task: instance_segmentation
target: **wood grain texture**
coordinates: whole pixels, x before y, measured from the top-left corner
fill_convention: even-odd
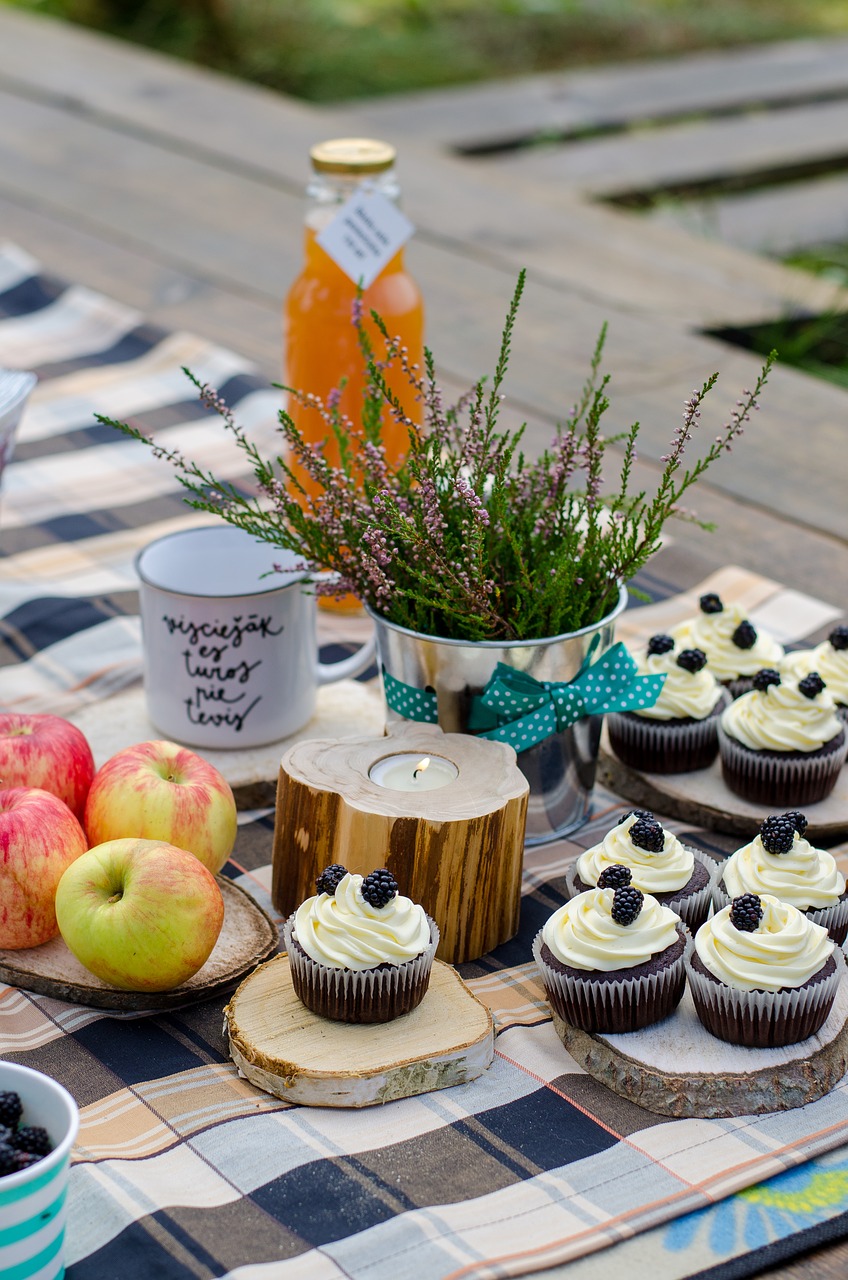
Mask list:
[[[230,1053],[241,1074],[262,1090],[291,1102],[315,1106],[362,1107],[464,1083],[477,1077],[490,1065],[495,1051],[492,1013],[476,999],[451,967],[435,961],[427,994],[416,1009],[391,1023],[362,1025],[332,1022],[309,1011],[294,993],[287,956],[281,956],[260,967],[239,987],[224,1012]]]
[[[216,945],[205,964],[188,981],[173,989],[159,992],[134,992],[120,990],[107,984],[88,971],[71,953],[60,936],[36,948],[16,951],[0,950],[0,981],[41,995],[93,1007],[121,1011],[151,1011],[177,1008],[226,993],[258,964],[276,952],[279,942],[276,924],[250,895],[225,877],[217,877],[225,905],[224,923]]]
[[[750,1049],[725,1043],[710,1035],[699,1022],[688,990],[674,1014],[663,1022],[627,1035],[590,1034],[570,1025],[553,1013],[554,1027],[567,1050],[589,1074],[620,1095],[659,1115],[710,1118],[766,1113],[797,1108],[826,1095],[842,1078],[848,1068],[848,976],[844,975],[831,1013],[820,1032],[799,1044],[776,1049]]]
[[[403,893],[422,905],[439,926],[441,935],[438,957],[456,964],[475,959],[514,936],[518,927],[525,819],[529,787],[510,747],[460,734],[444,734],[435,726],[405,724],[392,727],[391,738],[305,741],[286,752],[281,761],[274,838],[272,895],[275,906],[285,917],[315,891],[315,879],[325,867],[336,862],[361,875],[384,865],[393,873]],[[460,768],[457,780],[438,790],[419,793],[393,791],[369,781],[369,767],[384,756],[407,751],[448,758]]]

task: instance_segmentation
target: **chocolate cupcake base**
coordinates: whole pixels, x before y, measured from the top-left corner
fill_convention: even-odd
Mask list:
[[[818,972],[800,987],[776,992],[738,990],[722,982],[709,971],[694,949],[685,958],[686,972],[696,1011],[703,1026],[715,1037],[729,1043],[755,1048],[775,1048],[803,1041],[820,1029],[830,1013],[846,964],[841,951],[835,951]]]
[[[746,747],[728,734],[719,723],[718,734],[723,779],[728,787],[743,798],[753,803],[786,807],[815,803],[825,798],[834,789],[848,749],[845,729],[815,752],[756,750]]]
[[[685,985],[684,953],[692,941],[683,925],[679,925],[677,942],[642,965],[608,972],[578,969],[561,963],[545,944],[540,930],[533,943],[533,956],[540,971],[551,1008],[566,1022],[585,1031],[615,1033],[631,1032],[663,1020],[673,1012],[682,998]]]
[[[687,883],[679,889],[667,892],[651,892],[653,897],[662,905],[667,907],[677,914],[693,934],[707,918],[714,899],[717,865],[699,850],[691,848],[695,860],[692,875]],[[566,873],[565,880],[567,893],[570,898],[596,887],[583,881],[577,872],[576,865],[572,865]]]
[[[284,945],[289,958],[292,982],[296,995],[312,1012],[336,1021],[364,1024],[388,1022],[411,1011],[421,1003],[428,988],[433,961],[439,941],[439,929],[430,917],[431,944],[418,956],[400,965],[384,963],[369,969],[358,971],[319,964],[307,954],[294,936],[294,914],[286,922],[283,929]]]
[[[642,771],[664,774],[688,772],[709,767],[718,753],[717,723],[720,713],[730,704],[731,696],[724,690],[712,711],[702,720],[684,717],[660,721],[630,712],[608,713],[606,717],[610,745],[622,763]]]

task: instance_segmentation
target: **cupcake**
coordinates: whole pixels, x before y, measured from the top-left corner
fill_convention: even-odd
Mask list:
[[[844,958],[823,927],[811,921],[795,908],[770,895],[742,894],[707,921],[696,933],[694,946],[684,960],[697,1016],[708,1031],[721,1040],[754,1048],[777,1047],[803,1041],[820,1029],[830,1012],[844,968]]]
[[[805,815],[795,810],[766,818],[754,840],[741,847],[724,863],[715,886],[714,899],[717,911],[743,893],[768,894],[794,906],[814,922],[825,927],[833,940],[841,945],[848,935],[848,895],[845,878],[840,872],[832,855],[811,845],[805,837],[807,822]]]
[[[301,1001],[313,1012],[338,1021],[358,1023],[387,1022],[416,1008],[426,993],[439,936],[438,927],[420,906],[400,894],[393,876],[386,870],[375,870],[364,878],[335,863],[317,878],[318,894],[306,900],[284,924],[284,938],[294,989]]]
[[[787,675],[799,680],[812,672],[817,672],[824,681],[836,705],[837,713],[843,721],[848,722],[848,626],[841,625],[833,629],[827,640],[812,649],[798,650],[786,654],[779,667],[782,676]]]
[[[650,708],[607,714],[606,719],[611,747],[622,762],[638,769],[665,774],[708,768],[718,753],[717,723],[719,715],[732,699],[730,693],[719,685],[707,666],[707,657],[701,649],[677,649],[671,636],[661,634],[651,637],[644,652],[635,656],[640,675],[664,675],[664,681],[657,701]]]
[[[681,918],[693,933],[706,917],[712,904],[714,881],[718,867],[707,855],[683,845],[674,834],[664,829],[658,820],[648,810],[633,810],[605,836],[603,841],[585,851],[566,874],[566,889],[572,897],[601,884],[603,873],[613,866],[622,864],[631,870],[633,886],[654,898]]]
[[[671,634],[676,643],[682,647],[700,649],[706,653],[710,672],[736,697],[752,688],[752,677],[763,667],[778,665],[784,652],[781,645],[765,631],[755,628],[738,604],[725,605],[716,593],[708,593],[700,597],[700,613],[672,629]]]
[[[629,884],[629,868],[617,867],[616,884],[587,891],[568,901],[549,918],[534,940],[533,952],[552,1010],[566,1022],[585,1031],[630,1032],[669,1017],[681,1000],[685,984],[684,953],[689,933],[671,910]]]
[[[799,805],[819,802],[833,790],[848,750],[846,731],[836,714],[835,705],[818,673],[812,673],[799,680],[783,679],[775,669],[764,669],[755,676],[753,690],[737,699],[723,712],[719,724],[719,745],[724,781],[730,789],[750,802],[772,805]]]

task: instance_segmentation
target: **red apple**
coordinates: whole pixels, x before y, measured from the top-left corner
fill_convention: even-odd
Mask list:
[[[37,788],[14,788],[0,792],[0,948],[21,949],[38,946],[58,934],[54,900],[57,886],[66,868],[82,855],[88,847],[82,828],[66,804],[48,791]]]
[[[56,891],[56,913],[64,942],[82,964],[103,981],[125,990],[153,992],[177,987],[201,968],[214,948],[224,920],[224,902],[215,878],[193,854],[157,840],[117,839],[94,847],[67,868]]]
[[[163,841],[192,853],[214,874],[221,869],[233,849],[237,831],[236,806],[231,788],[215,767],[189,749],[167,741],[151,741],[131,746],[114,755],[95,775],[86,804],[84,824],[91,846],[123,837],[136,837]]]
[[[5,788],[22,787],[41,788],[57,796],[66,803],[81,823],[86,799],[95,770],[92,752],[82,731],[68,721],[52,714],[0,713],[0,786]]]

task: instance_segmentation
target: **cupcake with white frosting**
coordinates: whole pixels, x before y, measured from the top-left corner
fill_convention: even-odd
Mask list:
[[[671,634],[676,643],[683,647],[699,648],[706,653],[709,670],[735,697],[751,689],[753,676],[762,668],[777,665],[783,657],[783,647],[763,629],[755,627],[740,606],[734,603],[725,604],[716,593],[706,593],[699,598],[700,613],[671,629]]]
[[[611,747],[624,764],[646,771],[667,774],[707,768],[718,754],[717,722],[721,713],[731,700],[731,694],[719,684],[707,665],[706,653],[697,648],[678,648],[670,635],[659,634],[651,637],[644,651],[634,655],[639,674],[664,676],[659,698],[651,707],[607,714],[606,720]]]
[[[755,838],[737,850],[723,865],[715,891],[715,909],[721,909],[733,899],[746,893],[769,894],[797,908],[812,921],[825,927],[833,940],[841,945],[848,935],[848,896],[845,877],[828,851],[816,848],[806,838],[807,820],[804,814],[794,810],[766,818]]]
[[[671,1015],[682,997],[685,984],[684,953],[690,935],[675,913],[629,883],[629,869],[621,865],[609,877],[609,884],[580,894],[566,903],[551,916],[534,939],[533,952],[552,1010],[563,1020],[586,1031],[627,1032],[655,1023]]]
[[[358,1023],[386,1022],[411,1011],[422,1001],[428,987],[433,960],[439,940],[439,928],[420,905],[399,894],[397,884],[388,870],[376,870],[365,877],[349,873],[336,863],[324,871],[315,883],[319,893],[305,901],[284,924],[284,945],[289,958],[294,989],[301,1001],[314,1012],[335,1020]]]
[[[797,650],[786,654],[779,667],[782,676],[789,676],[798,680],[813,672],[817,672],[824,682],[836,705],[837,713],[843,721],[848,722],[848,626],[840,625],[832,630],[827,640],[812,649]]]
[[[750,802],[771,805],[802,805],[821,801],[833,790],[848,751],[847,731],[836,714],[834,702],[817,672],[796,680],[781,677],[777,670],[769,668],[756,673],[752,691],[739,697],[723,712],[719,724],[719,746],[724,780],[729,788]]]
[[[684,961],[697,1016],[708,1031],[721,1040],[750,1047],[775,1047],[803,1041],[822,1027],[832,1007],[846,962],[824,927],[814,923],[794,907],[770,895],[743,894],[714,915],[698,930],[693,948]]]
[[[604,872],[616,865],[624,865],[631,871],[633,886],[670,909],[694,932],[706,918],[712,904],[714,884],[718,869],[714,861],[700,851],[686,846],[671,832],[665,829],[649,810],[633,810],[606,835],[601,843],[593,846],[581,854],[566,874],[566,889],[572,897],[601,884]]]

